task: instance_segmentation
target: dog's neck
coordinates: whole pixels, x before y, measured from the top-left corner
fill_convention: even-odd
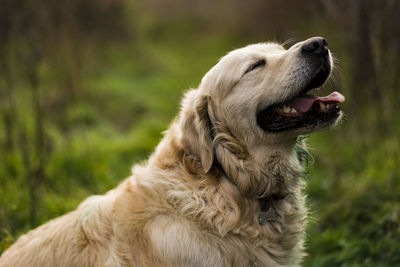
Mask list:
[[[287,201],[292,201],[292,196],[296,196],[300,192],[303,182],[300,178],[302,170],[294,150],[287,155],[280,152],[270,153],[261,159],[256,160],[252,157],[246,158],[237,155],[233,149],[221,143],[215,143],[215,156],[213,165],[209,173],[203,172],[199,161],[191,155],[186,154],[172,126],[149,161],[150,165],[156,164],[158,169],[171,170],[171,174],[183,175],[188,187],[196,191],[199,201],[205,199],[208,204],[203,214],[209,214],[203,218],[208,223],[212,222],[221,235],[235,229],[242,229],[240,225],[249,225],[243,229],[257,235],[258,227],[269,222],[274,223],[278,221],[281,216],[280,211],[280,205]],[[230,218],[226,219],[225,209],[229,210]],[[185,197],[182,201],[183,208],[187,209]],[[211,214],[219,219],[206,217]],[[254,220],[256,213],[258,217],[258,222]]]
[[[302,173],[302,169],[293,146],[292,151],[277,151],[266,153],[252,154],[248,153],[246,158],[240,158],[234,153],[216,144],[216,152],[215,167],[221,170],[226,176],[238,189],[244,196],[253,197],[264,197],[273,195],[286,193]]]
[[[229,154],[232,160],[219,162],[218,153],[214,167],[220,170],[227,178],[240,192],[243,197],[252,200],[257,203],[252,213],[258,213],[258,225],[264,225],[277,219],[277,214],[276,209],[279,205],[289,194],[293,195],[293,192],[298,192],[302,183],[301,178],[302,174],[302,170],[294,144],[291,148],[287,148],[276,150],[268,153],[261,153],[266,150],[261,147],[261,152],[257,158],[248,154],[248,158],[238,159],[236,154],[231,154],[229,150],[224,152]],[[229,164],[234,163],[238,164],[244,171],[236,171],[235,167]]]

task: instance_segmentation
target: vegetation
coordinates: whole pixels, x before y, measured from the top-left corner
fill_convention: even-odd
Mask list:
[[[346,116],[339,128],[311,135],[308,139],[314,160],[307,172],[309,202],[312,214],[307,237],[308,255],[304,266],[394,266],[400,263],[400,94],[400,22],[397,18],[400,8],[400,2],[392,0],[377,1],[369,0],[339,1],[330,0],[290,1],[197,1],[152,1],[71,0],[67,1],[1,0],[0,19],[0,253],[9,247],[18,236],[36,226],[73,209],[86,197],[93,194],[103,194],[128,176],[132,165],[145,159],[152,151],[178,110],[181,95],[188,88],[197,86],[202,76],[226,52],[249,43],[271,40],[295,42],[317,35],[324,36],[339,61],[334,80],[318,94],[326,95],[333,90],[339,90],[348,98],[343,108]]]

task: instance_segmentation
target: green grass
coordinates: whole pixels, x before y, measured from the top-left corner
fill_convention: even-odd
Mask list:
[[[308,233],[308,250],[309,254],[305,266],[394,266],[400,262],[400,202],[400,183],[398,167],[400,162],[399,145],[399,139],[393,137],[382,141],[378,136],[371,140],[367,141],[360,138],[356,140],[346,139],[341,131],[347,131],[346,128],[318,134],[311,137],[310,143],[315,147],[314,156],[316,160],[309,176],[308,192],[314,220],[310,223]],[[379,144],[373,147],[372,143]]]

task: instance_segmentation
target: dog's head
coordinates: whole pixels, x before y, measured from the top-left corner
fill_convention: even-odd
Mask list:
[[[205,171],[210,170],[215,154],[218,158],[217,144],[221,143],[226,152],[232,153],[238,158],[244,158],[251,154],[253,159],[257,156],[276,150],[284,150],[293,146],[298,135],[313,132],[335,124],[343,114],[337,104],[344,101],[344,97],[338,92],[334,92],[325,97],[318,97],[306,93],[310,90],[322,86],[329,76],[333,67],[332,57],[325,40],[320,37],[314,37],[302,42],[297,43],[287,50],[280,45],[272,43],[256,44],[232,51],[224,57],[204,76],[198,89],[189,92],[184,103],[183,111],[193,110],[187,125],[189,130],[187,140],[199,158]]]

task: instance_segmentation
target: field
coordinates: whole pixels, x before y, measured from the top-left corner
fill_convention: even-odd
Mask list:
[[[56,37],[51,34],[56,30],[39,27],[45,12],[36,14],[26,13],[33,18],[32,26],[25,32],[16,30],[10,33],[4,30],[8,24],[1,20],[0,64],[0,253],[9,247],[18,236],[36,226],[74,209],[84,199],[93,194],[102,194],[114,187],[130,174],[130,168],[136,163],[146,160],[179,110],[179,102],[185,90],[196,87],[205,73],[227,52],[250,43],[274,40],[282,43],[293,37],[286,46],[318,34],[326,38],[338,61],[333,79],[317,93],[325,95],[336,89],[347,97],[343,107],[346,116],[336,128],[311,135],[307,139],[313,159],[308,165],[306,179],[311,213],[307,237],[307,257],[303,266],[395,266],[400,263],[400,103],[400,52],[400,24],[394,21],[400,5],[386,0],[378,9],[375,1],[354,1],[366,9],[364,14],[357,13],[355,20],[374,15],[376,19],[363,31],[362,27],[351,28],[353,16],[342,17],[339,24],[333,1],[310,1],[323,7],[325,13],[314,16],[309,20],[301,20],[301,14],[315,10],[307,6],[298,11],[289,9],[289,15],[300,13],[288,21],[277,18],[287,6],[297,2],[289,1],[268,18],[257,18],[255,23],[243,19],[235,21],[242,7],[238,2],[223,19],[199,4],[197,12],[177,1],[172,7],[165,7],[158,1],[140,5],[120,0],[113,4],[102,0],[95,11],[115,24],[92,20],[91,24],[84,20],[76,22],[74,15],[60,20]],[[256,1],[260,6],[243,10],[254,17],[266,6]],[[356,49],[360,43],[366,44],[365,34],[369,36],[367,47]],[[24,0],[21,9],[27,10],[30,0]],[[270,1],[270,6],[279,7],[279,1]],[[274,19],[278,22],[273,28],[270,23]]]

